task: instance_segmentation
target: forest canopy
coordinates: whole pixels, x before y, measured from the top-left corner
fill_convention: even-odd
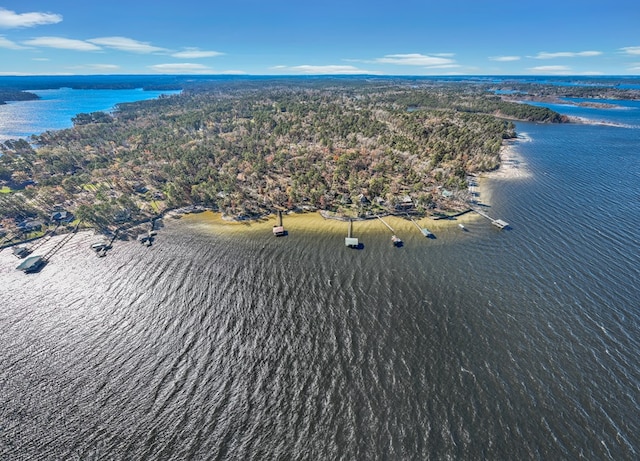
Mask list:
[[[119,105],[114,113],[77,114],[73,128],[34,136],[31,143],[21,140],[0,144],[0,186],[13,192],[0,194],[0,209],[3,219],[17,219],[35,215],[45,216],[54,209],[67,208],[85,221],[104,228],[115,225],[124,214],[129,220],[144,219],[166,209],[196,204],[207,206],[236,217],[254,217],[280,209],[320,209],[346,213],[394,212],[407,204],[419,214],[457,207],[464,201],[468,175],[497,168],[503,140],[515,137],[515,126],[510,119],[550,122],[564,122],[560,115],[548,109],[507,101],[464,84],[419,83],[369,79],[316,79],[287,81],[277,80],[197,82],[179,95]]]

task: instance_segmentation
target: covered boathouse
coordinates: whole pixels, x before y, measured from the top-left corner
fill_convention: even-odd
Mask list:
[[[25,259],[16,269],[21,270],[26,273],[31,273],[38,272],[48,261],[42,256],[32,256]]]

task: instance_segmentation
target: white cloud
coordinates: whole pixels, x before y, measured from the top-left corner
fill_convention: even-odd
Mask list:
[[[622,51],[627,54],[634,55],[640,55],[640,46],[636,46],[632,47],[626,47],[619,49]]]
[[[381,58],[376,58],[374,62],[378,63],[389,64],[419,66],[425,66],[430,67],[455,64],[455,61],[449,58],[452,55],[448,54],[443,55],[449,57],[445,57],[441,54],[432,56],[415,53],[410,54],[400,54],[386,55]]]
[[[553,59],[557,58],[586,57],[590,57],[599,56],[603,54],[602,52],[598,51],[583,51],[581,52],[556,52],[552,53],[546,52],[540,52],[533,58],[538,59]]]
[[[297,73],[312,75],[324,75],[347,74],[374,74],[378,72],[361,69],[350,65],[301,65],[297,66],[276,66],[271,69],[285,70]]]
[[[113,64],[101,64],[86,64],[74,66],[67,66],[66,69],[73,70],[75,74],[79,71],[85,72],[87,71],[103,73],[112,73],[120,69],[120,66]]]
[[[5,9],[0,7],[0,28],[14,28],[31,27],[40,25],[53,24],[58,23],[62,21],[62,16],[57,14],[34,12],[19,14],[13,11]]]
[[[85,41],[65,38],[61,37],[39,37],[23,42],[28,45],[54,48],[81,51],[96,51],[101,50],[101,48],[91,43]]]
[[[114,71],[120,69],[120,65],[110,64],[91,64],[87,66],[95,70],[102,71]]]
[[[18,44],[7,39],[3,36],[0,36],[0,48],[3,48],[15,50],[21,50],[27,48]]]
[[[204,65],[195,63],[169,63],[165,64],[160,64],[149,66],[149,68],[155,71],[160,73],[171,74],[203,74],[201,73],[208,74],[214,73],[213,69]]]
[[[548,66],[538,66],[529,68],[530,71],[538,73],[561,74],[566,74],[571,72],[571,68],[569,66],[559,65],[550,65]]]
[[[174,53],[171,56],[178,58],[188,59],[192,59],[212,57],[223,55],[224,53],[216,51],[211,51],[201,50],[197,48],[186,48],[185,50]]]
[[[232,75],[247,75],[247,72],[240,70],[225,70],[227,71],[223,71],[219,72],[219,74]]]
[[[508,62],[517,61],[521,59],[521,57],[519,56],[496,56],[492,57],[489,57],[489,60],[493,61],[502,62]]]
[[[443,69],[458,68],[462,67],[461,65],[457,64],[447,64],[445,65],[437,65],[425,67],[425,69],[429,70],[430,69]]]
[[[144,54],[162,52],[167,52],[168,50],[163,48],[152,46],[147,42],[143,42],[125,37],[112,36],[114,37],[101,37],[87,40],[88,42],[110,48],[122,51]]]

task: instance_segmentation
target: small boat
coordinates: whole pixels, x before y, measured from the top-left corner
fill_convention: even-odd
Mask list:
[[[433,237],[433,233],[428,229],[426,228],[422,228],[421,231],[423,235],[427,238],[429,238]]]
[[[466,229],[464,225],[460,223],[459,225],[458,223],[459,228],[464,231],[466,231]]]
[[[391,238],[391,240],[394,246],[398,247],[402,246],[403,243],[401,239],[395,235],[394,234]]]

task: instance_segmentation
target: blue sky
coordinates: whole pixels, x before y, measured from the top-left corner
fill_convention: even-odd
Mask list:
[[[640,4],[637,0],[527,1],[395,0],[260,1],[256,0],[153,2],[145,0],[82,2],[77,0],[35,1],[0,1],[0,75],[115,74],[221,74],[290,75],[305,74],[468,75],[640,75]]]

